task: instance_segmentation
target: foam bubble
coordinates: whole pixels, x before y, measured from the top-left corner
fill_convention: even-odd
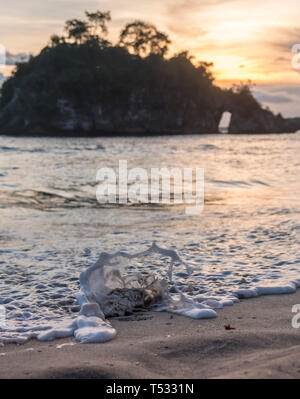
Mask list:
[[[216,313],[214,310],[210,309],[202,309],[198,307],[194,306],[191,306],[186,308],[180,309],[171,309],[170,311],[177,314],[191,318],[196,319],[207,319],[214,318],[216,317]]]
[[[262,286],[258,286],[256,289],[258,293],[258,295],[273,295],[288,294],[295,293],[296,291],[296,285],[292,283],[285,285],[276,285]]]
[[[75,322],[74,321],[72,322],[64,322],[51,328],[47,331],[39,334],[37,337],[38,340],[43,341],[51,341],[58,338],[64,338],[72,336],[75,330],[76,326]]]
[[[242,289],[236,290],[235,289],[234,294],[238,295],[236,296],[241,299],[250,298],[258,297],[258,293],[256,288],[252,288],[254,289]]]
[[[117,333],[115,329],[110,326],[106,325],[100,325],[102,326],[92,327],[84,327],[76,330],[74,334],[77,341],[81,343],[103,343],[111,340],[115,337]]]

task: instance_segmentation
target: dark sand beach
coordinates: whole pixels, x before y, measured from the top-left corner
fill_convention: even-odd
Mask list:
[[[117,338],[104,344],[79,344],[73,339],[63,339],[50,342],[40,342],[33,340],[23,345],[7,345],[0,349],[0,378],[7,378],[129,378],[298,378],[300,374],[300,330],[292,328],[291,322],[294,315],[291,309],[294,304],[300,303],[300,290],[296,294],[264,297],[246,300],[218,312],[217,318],[209,320],[195,320],[167,313],[147,313],[143,316],[139,316],[134,320],[130,317],[111,321],[118,332]],[[229,325],[236,329],[226,330],[223,325]],[[59,348],[63,344],[69,344]]]

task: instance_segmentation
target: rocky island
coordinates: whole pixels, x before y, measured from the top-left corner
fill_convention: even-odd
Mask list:
[[[86,12],[86,20],[73,19],[66,22],[63,36],[52,36],[47,46],[37,55],[30,58],[27,62],[19,63],[11,77],[2,85],[0,103],[0,134],[49,136],[54,135],[60,136],[75,135],[88,136],[99,135],[140,135],[218,133],[218,123],[224,111],[233,113],[229,133],[270,133],[293,132],[300,129],[300,119],[286,119],[263,108],[253,96],[249,84],[243,84],[227,89],[222,89],[215,84],[211,69],[212,64],[205,62],[195,62],[188,52],[184,51],[167,58],[170,39],[153,25],[140,21],[127,24],[121,32],[118,44],[112,44],[106,38],[108,30],[107,25],[111,18],[109,12]]]

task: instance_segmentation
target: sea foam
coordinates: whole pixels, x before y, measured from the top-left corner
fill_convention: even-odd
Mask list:
[[[80,274],[80,290],[76,295],[76,302],[73,306],[79,312],[55,314],[51,309],[51,297],[45,302],[40,302],[44,307],[33,306],[31,310],[25,302],[26,294],[21,295],[21,291],[16,290],[17,297],[12,298],[8,297],[2,299],[2,303],[9,308],[9,319],[15,321],[0,330],[0,347],[5,343],[16,343],[21,344],[33,338],[43,341],[47,341],[74,336],[79,343],[101,343],[114,339],[117,333],[108,319],[115,316],[121,316],[145,309],[157,311],[165,311],[196,319],[213,318],[217,315],[216,311],[240,301],[240,299],[252,298],[264,295],[287,294],[294,293],[300,285],[300,279],[295,277],[292,281],[281,279],[271,283],[252,285],[246,288],[236,289],[227,294],[214,296],[201,294],[190,285],[185,286],[173,280],[174,268],[180,266],[180,277],[188,280],[191,276],[199,274],[199,267],[196,262],[184,262],[175,250],[161,248],[154,242],[148,249],[131,255],[125,251],[118,251],[112,254],[103,252],[95,263]],[[141,273],[136,266],[133,273],[128,273],[128,261],[135,259],[140,259],[140,266],[155,254],[161,258],[160,277],[154,276],[151,270],[146,274],[144,266]],[[69,290],[64,283],[58,283],[65,276],[55,272],[52,284],[57,288],[56,293],[51,296],[59,303],[72,303],[71,297],[66,300],[66,294]],[[40,284],[36,288],[41,291],[45,285]],[[183,265],[185,273],[181,270]],[[41,296],[41,301],[45,298]]]
[[[187,276],[193,272],[192,268],[182,260],[175,250],[164,249],[154,243],[147,250],[133,254],[121,251],[111,254],[105,252],[101,253],[97,261],[80,275],[80,291],[76,296],[80,311],[78,315],[68,316],[58,320],[53,319],[50,313],[41,324],[30,327],[21,322],[26,318],[26,314],[16,310],[14,316],[20,318],[21,327],[13,329],[4,329],[0,336],[0,340],[4,343],[15,342],[21,344],[32,338],[36,338],[41,341],[51,341],[55,339],[73,336],[81,343],[102,343],[112,339],[118,334],[106,317],[121,316],[141,308],[152,309],[158,311],[167,311],[197,319],[216,317],[216,312],[206,304],[201,304],[194,301],[182,292],[173,281],[173,269],[175,265],[185,265]],[[167,279],[159,279],[150,275],[146,276],[137,272],[127,277],[123,260],[128,260],[146,257],[155,253],[170,260],[167,272]],[[175,294],[169,294],[168,283],[173,283]],[[29,319],[31,312],[27,312]]]
[[[144,251],[134,254],[130,254],[120,251],[113,254],[102,253],[96,263],[81,274],[80,279],[80,293],[76,296],[81,308],[81,313],[88,309],[87,316],[83,319],[78,318],[76,321],[78,329],[74,334],[76,339],[83,343],[92,342],[102,342],[115,338],[116,332],[105,320],[106,315],[111,315],[112,308],[117,316],[141,307],[147,307],[159,311],[167,311],[187,316],[195,319],[216,317],[216,312],[205,305],[198,304],[187,297],[175,286],[176,294],[172,296],[169,292],[167,283],[164,279],[160,280],[143,278],[138,272],[128,279],[122,274],[121,259],[130,259],[143,258],[154,253],[170,258],[170,262],[167,273],[169,282],[173,282],[173,268],[176,263],[184,265],[188,274],[192,273],[192,269],[180,258],[176,251],[161,248],[154,242],[151,247]]]

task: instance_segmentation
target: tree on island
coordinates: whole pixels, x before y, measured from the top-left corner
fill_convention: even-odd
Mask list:
[[[73,40],[74,40],[75,43],[80,44],[81,44],[84,38],[88,33],[88,22],[77,19],[73,19],[71,20],[67,20],[65,26],[65,30],[68,36],[68,39]]]
[[[152,24],[147,23],[142,21],[136,21],[126,25],[121,31],[120,36],[119,45],[125,47],[129,52],[139,56],[144,57],[148,56],[151,54],[159,55],[163,57],[168,52],[169,46],[171,42],[167,35],[159,30]]]
[[[105,40],[103,36],[107,36],[108,32],[107,23],[111,20],[111,16],[110,11],[103,12],[99,11],[94,12],[90,12],[86,11],[85,13],[87,20],[76,19],[66,20],[64,30],[66,33],[67,37],[63,36],[53,35],[50,40],[51,40],[50,44],[54,47],[67,42],[79,45],[89,42],[99,43],[107,45],[111,43]]]
[[[104,12],[98,10],[95,12],[90,12],[86,11],[85,14],[87,17],[89,21],[89,28],[92,33],[93,36],[98,36],[96,35],[102,34],[107,35],[108,33],[108,29],[106,24],[111,21],[111,15],[110,11]]]
[[[108,30],[107,23],[111,21],[111,15],[110,11],[104,12],[98,10],[95,12],[84,12],[88,20],[75,19],[67,20],[64,29],[66,36],[61,36],[55,35],[51,36],[50,42],[51,48],[66,43],[78,45],[82,45],[86,43],[99,43],[103,47],[111,45],[103,36],[108,36]],[[152,24],[141,21],[136,21],[126,25],[121,31],[119,41],[116,45],[126,49],[131,54],[137,55],[141,57],[146,57],[150,55],[158,55],[164,57],[169,49],[170,39],[166,34],[160,31]]]

